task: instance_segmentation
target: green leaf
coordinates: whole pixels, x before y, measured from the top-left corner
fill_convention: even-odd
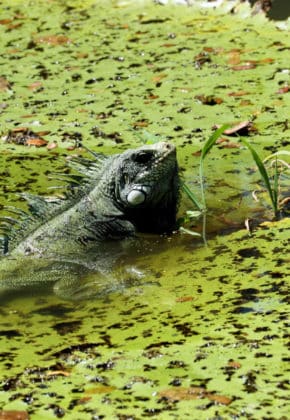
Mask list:
[[[270,198],[272,203],[273,209],[276,215],[278,211],[277,200],[277,195],[278,197],[277,191],[275,191],[276,186],[276,182],[274,182],[274,189],[272,188],[270,180],[268,175],[267,170],[263,162],[255,150],[244,138],[240,137],[240,139],[242,142],[248,149],[251,153],[259,170],[261,176],[264,182]]]
[[[199,200],[197,199],[195,195],[192,191],[187,185],[188,184],[182,183],[181,188],[185,193],[188,197],[201,212],[203,210],[203,206]]]
[[[273,194],[275,202],[277,207],[276,212],[278,211],[278,200],[279,182],[279,175],[278,160],[276,156],[275,163],[274,181],[273,184]]]
[[[266,157],[263,161],[264,163],[269,160],[275,157],[283,155],[287,155],[290,156],[290,152],[282,150],[281,151],[277,151],[277,152],[270,155]]]
[[[204,160],[206,156],[209,152],[218,139],[221,135],[229,126],[230,125],[224,124],[213,133],[209,138],[204,145],[202,149],[201,158],[201,160]]]
[[[195,237],[202,237],[200,236],[202,235],[197,232],[187,229],[183,227],[181,227],[179,228],[180,232],[188,234]]]
[[[199,218],[202,214],[202,212],[200,211],[196,211],[188,210],[187,212],[186,210],[186,215],[191,219],[195,218]]]
[[[146,130],[143,130],[142,133],[136,132],[135,134],[143,144],[154,144],[159,142],[163,140],[162,137],[156,135],[151,133]]]

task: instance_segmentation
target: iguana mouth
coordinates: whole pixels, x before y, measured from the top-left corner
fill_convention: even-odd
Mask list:
[[[163,152],[163,156],[174,151],[175,153],[176,147],[172,143],[166,142],[159,142],[154,145],[155,147],[155,149],[160,150]]]
[[[150,167],[147,168],[143,171],[139,173],[137,179],[141,179],[146,177],[148,176],[150,177],[152,173],[152,169],[157,169],[155,168],[163,167],[160,164],[167,159],[172,155],[172,160],[176,161],[176,148],[173,144],[166,142],[160,142],[153,145],[148,145],[148,149],[154,150],[158,152],[160,154],[156,156]]]
[[[157,165],[164,160],[171,154],[173,154],[175,158],[176,152],[176,148],[173,144],[166,142],[159,142],[161,143],[156,143],[156,150],[159,151],[160,151],[160,156],[155,160],[154,165]]]

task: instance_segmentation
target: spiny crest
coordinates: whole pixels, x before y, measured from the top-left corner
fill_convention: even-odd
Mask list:
[[[85,195],[89,193],[97,184],[105,161],[108,157],[90,152],[94,155],[95,160],[80,157],[71,159],[67,164],[78,174],[57,174],[54,179],[63,181],[65,185],[52,188],[54,189],[61,189],[62,191],[60,196],[43,197],[27,193],[21,193],[20,196],[28,203],[28,212],[12,206],[5,206],[4,209],[8,215],[0,216],[0,256],[6,254],[18,244],[22,240],[44,223],[65,211],[72,206]]]

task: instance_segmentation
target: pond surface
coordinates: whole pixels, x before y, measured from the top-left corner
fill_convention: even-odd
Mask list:
[[[209,208],[207,248],[200,240],[176,233],[170,237],[146,237],[138,255],[128,255],[126,263],[146,269],[146,279],[98,299],[73,303],[61,300],[45,290],[26,295],[16,295],[1,302],[1,409],[20,411],[21,418],[42,419],[56,418],[81,419],[199,418],[204,419],[242,418],[286,420],[289,411],[286,336],[290,219],[264,223],[250,235],[244,227],[244,219],[251,218],[258,222],[271,219],[272,213],[266,195],[260,192],[260,202],[253,201],[252,190],[262,190],[254,163],[235,137],[228,137],[212,150],[205,166],[207,203]],[[85,153],[78,145],[79,140],[94,150],[112,154],[137,145],[144,129],[176,144],[182,174],[188,185],[198,193],[197,170],[200,150],[215,124],[253,122],[247,138],[264,158],[277,150],[289,150],[289,53],[289,34],[260,16],[244,19],[245,8],[237,16],[218,11],[200,11],[194,8],[153,5],[138,6],[88,2],[85,7],[73,1],[57,2],[2,2],[3,16],[0,22],[3,70],[0,80],[0,114],[2,135],[7,136],[7,131],[27,127],[49,143],[38,148],[4,142],[0,143],[0,203],[23,206],[15,194],[25,190],[45,194],[57,181],[48,178],[56,171],[64,171],[66,157]],[[191,205],[183,196],[180,212],[181,217]],[[282,180],[283,194],[290,181],[286,173]],[[201,230],[199,221],[191,229]]]

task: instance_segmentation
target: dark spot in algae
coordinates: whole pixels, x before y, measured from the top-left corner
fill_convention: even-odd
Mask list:
[[[11,338],[20,337],[24,334],[22,334],[17,330],[4,330],[0,331],[0,336],[2,337],[6,336],[5,337],[9,339]]]
[[[73,321],[71,322],[63,322],[55,324],[52,328],[57,331],[58,334],[61,335],[65,335],[74,332],[79,328],[81,327],[82,323],[82,321]]]
[[[63,356],[67,357],[71,355],[76,351],[80,351],[86,353],[87,353],[91,350],[95,357],[100,356],[100,354],[92,351],[94,348],[102,346],[104,343],[102,342],[100,343],[86,343],[75,345],[70,346],[63,349],[57,352],[53,353],[53,356],[58,357]]]
[[[70,313],[74,311],[74,309],[73,307],[69,307],[61,304],[57,305],[52,305],[47,307],[41,308],[38,309],[32,312],[33,315],[35,313],[43,316],[51,316],[63,318],[63,316]]]
[[[249,393],[253,393],[257,392],[256,377],[256,375],[251,371],[241,377],[244,382],[244,385],[245,391]]]
[[[168,369],[185,368],[186,368],[187,364],[186,366],[185,362],[178,360],[174,360],[170,361],[167,367]]]
[[[114,368],[115,364],[112,360],[108,360],[107,362],[98,364],[96,366],[97,370],[98,368],[102,373],[103,371],[112,370]]]
[[[3,391],[7,391],[16,390],[22,384],[17,375],[16,377],[10,378],[9,378],[3,382],[2,389]]]
[[[163,342],[153,343],[145,347],[145,350],[150,350],[151,348],[168,347],[172,346],[173,345],[183,345],[185,340],[181,340],[179,341],[169,342],[165,341]]]
[[[240,249],[237,253],[240,257],[245,258],[260,258],[263,256],[262,254],[257,248],[253,247],[252,248],[248,248]]]
[[[191,324],[187,322],[186,322],[182,324],[175,324],[174,327],[175,327],[177,331],[181,332],[185,337],[196,335],[198,335],[198,333],[191,328]]]
[[[232,313],[239,314],[244,314],[252,312],[255,312],[253,308],[247,307],[237,307],[236,309],[232,311]]]
[[[261,352],[257,352],[256,354],[255,352],[255,358],[269,358],[273,357],[273,355],[268,353]]]

